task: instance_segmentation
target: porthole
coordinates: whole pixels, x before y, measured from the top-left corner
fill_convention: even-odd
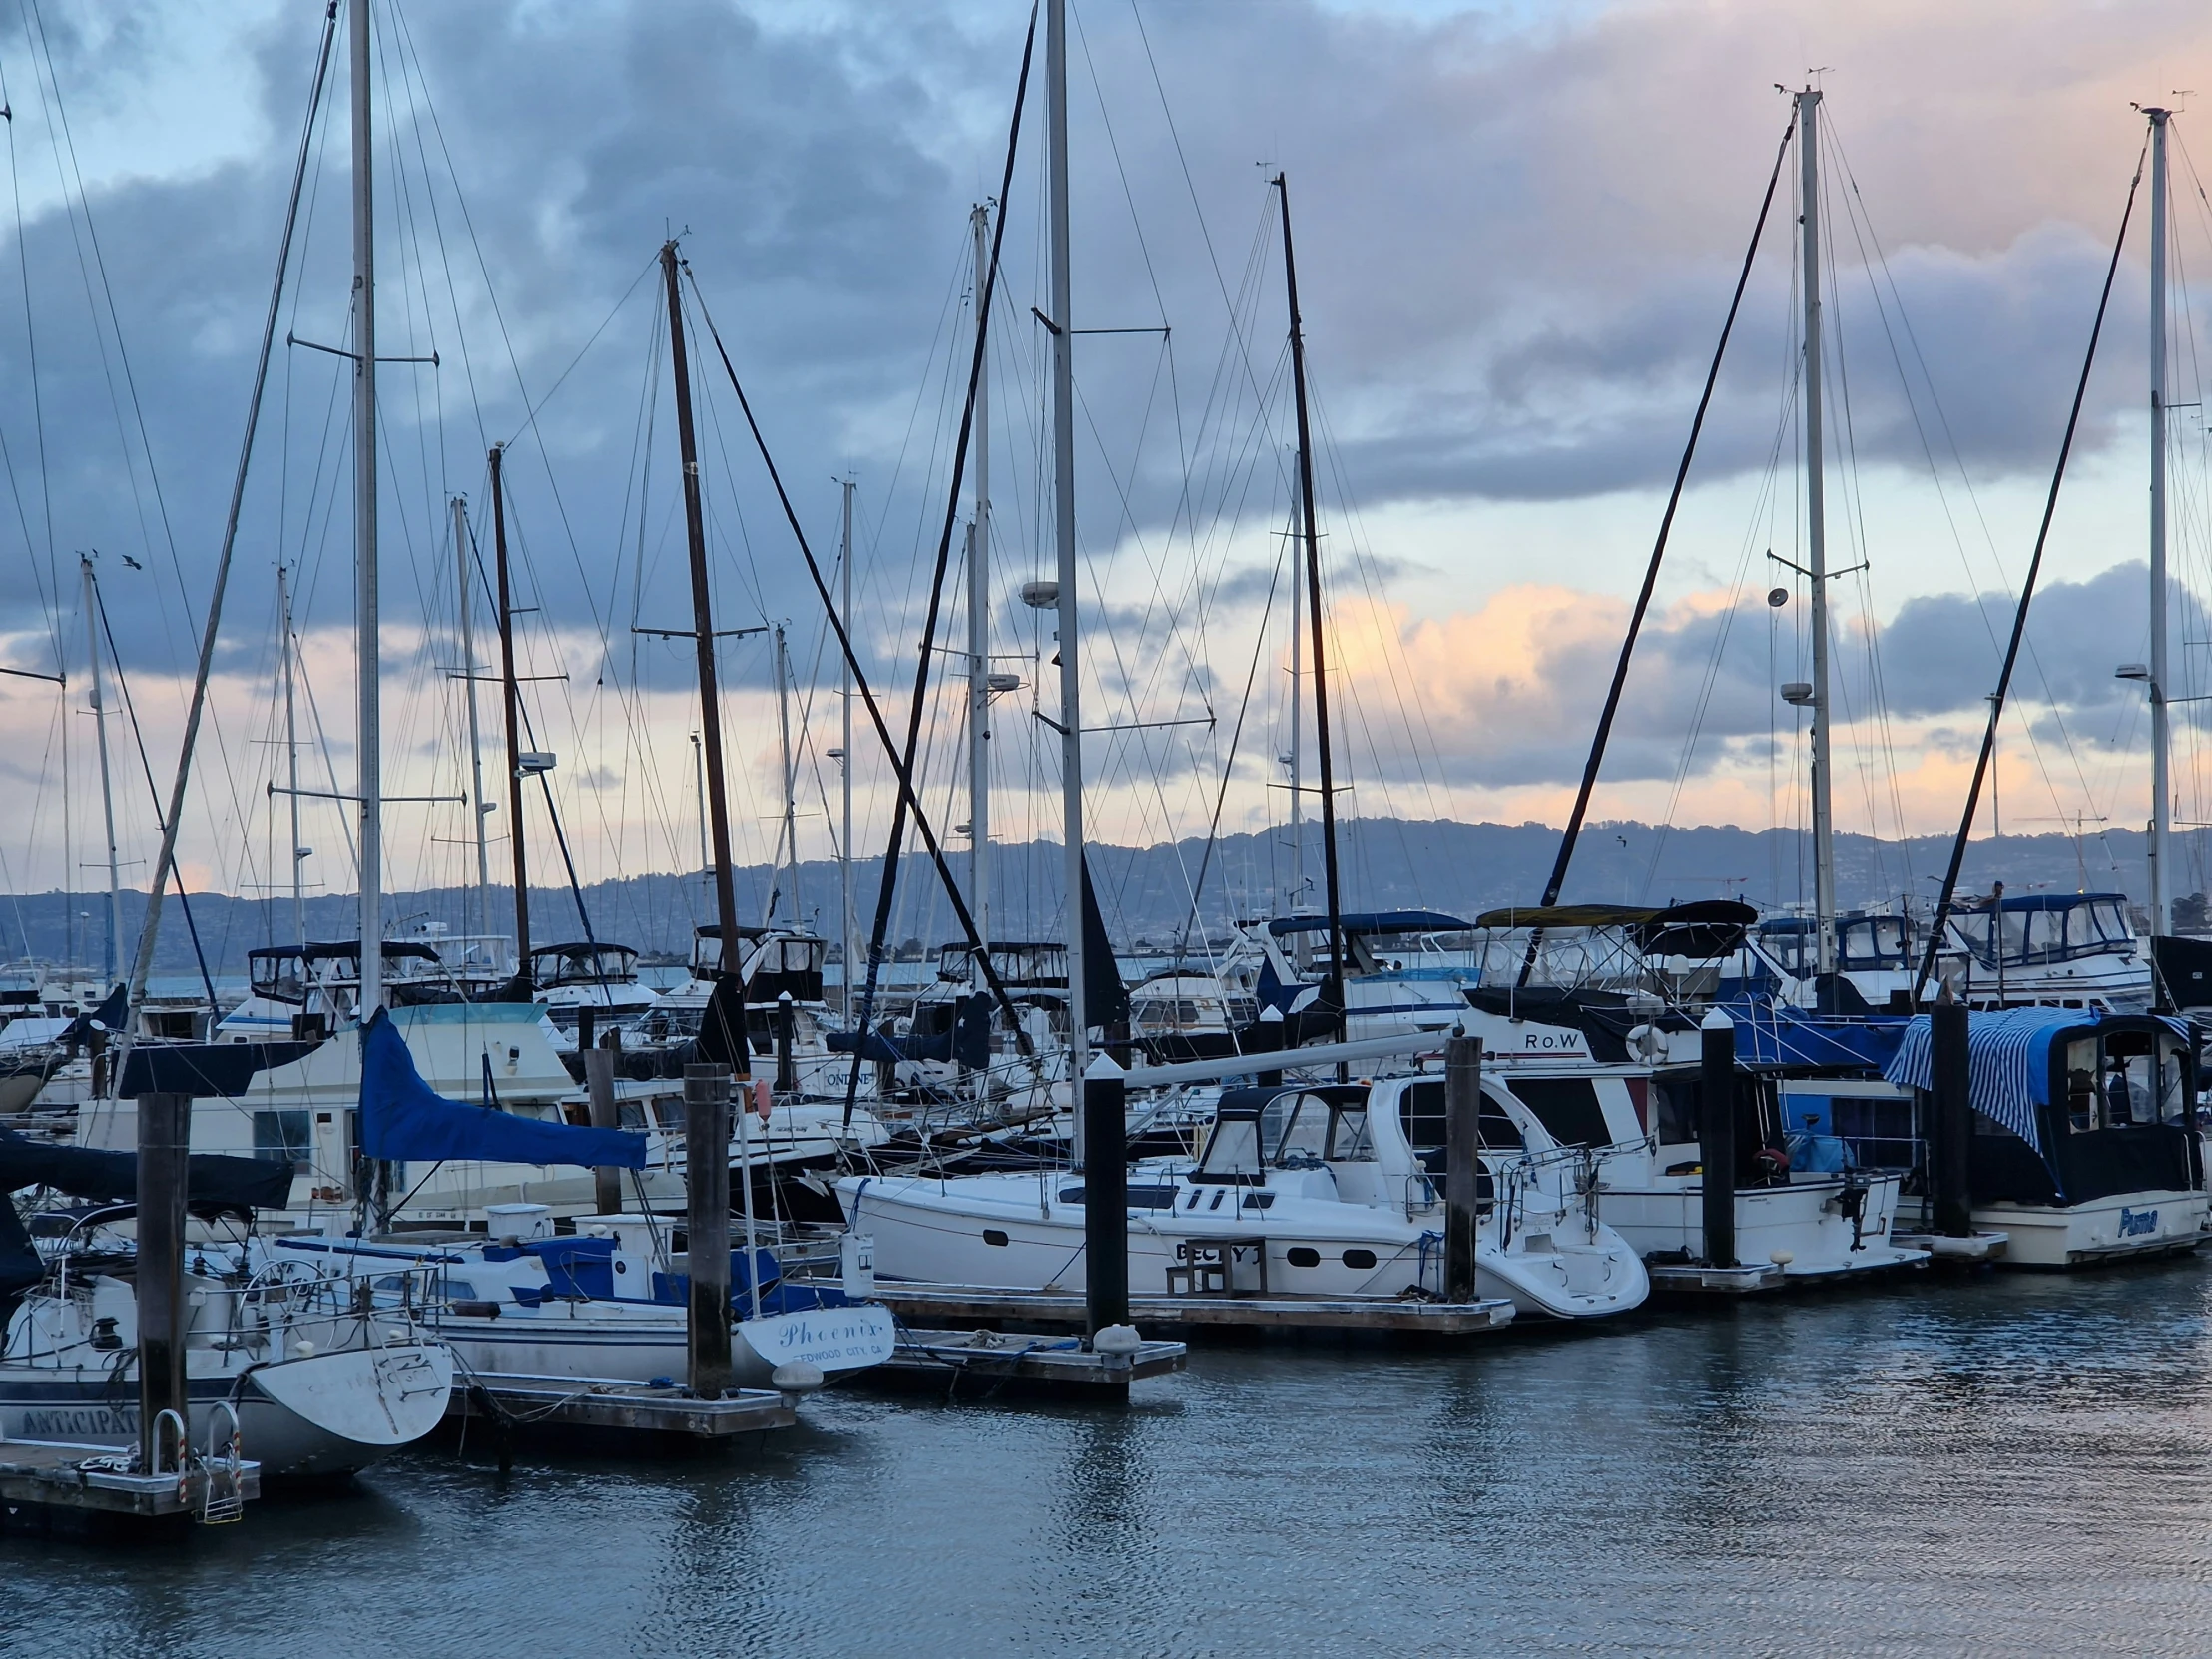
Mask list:
[[[986,1245],[1004,1247],[1009,1244],[1009,1237],[1007,1233],[1001,1230],[993,1229],[985,1229],[983,1233],[983,1239]]]
[[[1288,1262],[1292,1267],[1310,1268],[1319,1266],[1321,1258],[1318,1251],[1309,1247],[1291,1247],[1285,1255]]]
[[[1378,1258],[1373,1251],[1362,1248],[1352,1248],[1344,1251],[1342,1259],[1346,1267],[1357,1270],[1372,1270],[1377,1266]]]

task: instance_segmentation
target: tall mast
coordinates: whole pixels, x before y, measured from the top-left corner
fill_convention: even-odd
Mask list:
[[[784,624],[775,625],[774,634],[784,810],[783,837],[790,884],[790,914],[796,925],[803,917],[800,889],[799,858],[796,842],[796,774],[790,722],[790,702],[792,687],[787,637]]]
[[[1340,1005],[1338,1019],[1340,1038],[1346,1028],[1342,1006],[1344,957],[1340,882],[1324,635],[1324,613],[1321,588],[1308,395],[1301,310],[1299,303],[1286,174],[1279,173],[1275,181],[1281,213],[1299,450],[1299,513],[1305,544],[1305,563],[1312,645],[1317,752],[1323,832],[1330,971]]]
[[[1302,740],[1301,728],[1303,632],[1302,605],[1298,597],[1299,586],[1295,576],[1291,589],[1290,740],[1288,757],[1290,790],[1291,879],[1287,899],[1287,913],[1295,913],[1303,902],[1305,891],[1303,866]],[[1293,569],[1295,573],[1300,557],[1303,523],[1300,495],[1294,490],[1292,512]]]
[[[458,617],[462,678],[465,688],[469,754],[472,780],[470,795],[476,854],[477,888],[476,931],[489,931],[489,882],[487,829],[488,804],[484,800],[477,687],[478,671],[473,648],[472,605],[473,575],[465,497],[454,496],[451,505],[457,566]]]
[[[839,846],[841,951],[845,1017],[849,1020],[852,1008],[851,993],[855,940],[851,866],[853,827],[853,686],[850,658],[840,653],[842,827]],[[840,550],[842,623],[848,634],[853,626],[852,513],[854,482],[848,477],[841,481],[842,512]]]
[[[1817,116],[1822,94],[1809,86],[1798,95],[1803,242],[1804,337],[1804,388],[1808,529],[1808,573],[1811,591],[1812,677],[1812,804],[1818,972],[1824,976],[1836,971],[1836,895],[1833,830],[1828,603],[1826,581],[1824,461]]]
[[[968,591],[970,863],[969,901],[981,945],[989,944],[989,580],[988,367],[975,380],[973,434],[974,502],[967,552]],[[974,290],[979,332],[988,324],[981,310],[989,278],[989,204],[976,204],[971,213],[974,254]],[[976,987],[982,984],[981,962],[975,963],[973,978]]]
[[[1061,691],[1065,912],[1069,997],[1068,1075],[1072,1089],[1079,1090],[1087,1067],[1087,1022],[1085,1002],[1082,899],[1084,859],[1074,455],[1075,447],[1072,372],[1072,318],[1069,232],[1069,182],[1065,0],[1047,0],[1047,40],[1050,302],[1052,317],[1054,500],[1058,587],[1057,602]]]
[[[88,650],[90,712],[94,720],[102,791],[108,883],[108,927],[103,952],[103,985],[115,982],[122,934],[118,851],[113,805],[110,763],[105,724],[94,571],[90,556],[80,554]]]
[[[503,486],[503,445],[494,445],[489,452],[489,475],[493,512],[496,582],[508,782],[509,834],[513,880],[517,970],[520,977],[529,975],[531,945],[523,808],[523,782],[518,685],[514,653],[509,560],[505,528]]]
[[[370,0],[349,0],[349,14],[354,276],[354,408],[357,713],[357,779],[360,830],[358,844],[360,961],[357,1013],[364,1022],[381,1003],[382,957],[380,715],[380,641],[378,608],[374,253],[370,88]]]
[[[277,572],[283,680],[291,883],[295,942],[303,949],[306,942],[303,896],[303,860],[306,853],[300,838],[298,769],[295,711],[295,668],[288,568],[279,564]]]
[[[733,971],[739,939],[727,805],[717,673],[702,498],[680,286],[677,244],[672,240],[661,251],[669,319],[673,391],[678,419],[699,686],[704,789],[711,845],[711,870],[720,928],[721,972]],[[744,1032],[734,1034],[739,1053],[743,1057]]]
[[[2167,698],[2168,638],[2166,465],[2167,375],[2166,311],[2168,185],[2167,137],[2170,112],[2159,107],[2146,110],[2151,126],[2150,336],[2150,683],[2153,791],[2149,859],[2149,918],[2154,937],[2169,934],[2172,876],[2169,858],[2171,826],[2170,745]]]

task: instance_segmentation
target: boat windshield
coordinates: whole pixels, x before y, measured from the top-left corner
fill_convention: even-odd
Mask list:
[[[2074,1132],[2165,1124],[2178,1126],[2188,1122],[2183,1044],[2169,1033],[2126,1029],[2068,1043],[2066,1065],[2068,1123]]]
[[[1907,943],[1904,917],[1895,915],[1872,915],[1844,919],[1838,925],[1838,945],[1839,965],[1846,971],[1901,970],[1907,967]]]
[[[1258,1112],[1243,1111],[1219,1114],[1208,1138],[1203,1159],[1191,1178],[1198,1183],[1261,1185],[1265,1179],[1262,1152],[1262,1126]]]

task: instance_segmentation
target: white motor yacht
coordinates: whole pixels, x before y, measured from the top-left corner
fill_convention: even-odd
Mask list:
[[[1702,1154],[1698,1136],[1702,1076],[1697,1065],[1669,1063],[1668,1056],[1694,1044],[1696,1034],[1637,1028],[1636,1041],[1654,1060],[1607,1063],[1591,1058],[1588,1034],[1563,1026],[1545,1027],[1557,1036],[1531,1042],[1537,1024],[1477,1012],[1468,1029],[1485,1040],[1484,1087],[1501,1086],[1523,1105],[1526,1143],[1531,1150],[1582,1147],[1606,1153],[1596,1172],[1596,1195],[1606,1221],[1650,1261],[1704,1261]],[[1903,1177],[1897,1170],[1791,1168],[1776,1082],[1771,1078],[1739,1072],[1734,1254],[1741,1264],[1778,1264],[1790,1281],[1809,1282],[1926,1265],[1929,1253],[1892,1243]]]
[[[1297,1083],[1223,1091],[1199,1162],[1136,1165],[1127,1184],[1131,1291],[1140,1295],[1188,1293],[1210,1267],[1239,1293],[1375,1299],[1441,1295],[1443,1198],[1438,1162],[1443,1116],[1442,1079],[1415,1076],[1358,1084]],[[1064,1168],[951,1178],[914,1175],[847,1177],[837,1187],[852,1230],[872,1236],[879,1276],[939,1283],[1071,1291],[1084,1287],[1085,1182]],[[1485,1152],[1477,1257],[1478,1295],[1511,1299],[1518,1314],[1576,1319],[1626,1312],[1644,1302],[1650,1285],[1636,1254],[1586,1201],[1591,1153],[1501,1148]],[[1504,1119],[1527,1119],[1519,1103],[1486,1087],[1486,1097]]]

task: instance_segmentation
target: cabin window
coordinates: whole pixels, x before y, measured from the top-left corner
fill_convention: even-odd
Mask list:
[[[1374,1269],[1379,1261],[1374,1251],[1362,1248],[1351,1248],[1343,1252],[1342,1258],[1344,1265],[1351,1269],[1363,1271]]]
[[[295,1174],[305,1174],[311,1171],[311,1128],[306,1110],[257,1110],[253,1115],[254,1157],[268,1161],[290,1162]]]
[[[642,1132],[648,1129],[645,1112],[641,1105],[633,1101],[617,1101],[617,1125],[626,1130]]]
[[[1422,1081],[1408,1084],[1401,1093],[1399,1103],[1400,1126],[1408,1144],[1416,1153],[1444,1146],[1447,1139],[1447,1122],[1445,1110],[1445,1085],[1439,1081]]]
[[[1417,1154],[1443,1149],[1447,1143],[1446,1086],[1441,1080],[1423,1080],[1407,1085],[1400,1097],[1400,1123],[1410,1148]],[[1487,1151],[1520,1150],[1525,1145],[1520,1131],[1496,1100],[1486,1090],[1480,1100],[1477,1126],[1478,1144]]]
[[[1696,1142],[1699,1138],[1698,1112],[1699,1082],[1693,1075],[1670,1078],[1653,1078],[1650,1085],[1655,1140],[1660,1144],[1676,1145]]]
[[[1556,1142],[1563,1146],[1604,1146],[1612,1143],[1592,1080],[1585,1078],[1548,1078],[1544,1079],[1515,1079],[1510,1087]]]
[[[1307,1268],[1318,1267],[1320,1263],[1320,1254],[1315,1248],[1299,1246],[1290,1248],[1286,1253],[1286,1261],[1293,1267]]]
[[[983,1233],[983,1240],[987,1246],[1004,1247],[1009,1244],[1009,1235],[1004,1231],[996,1229],[985,1229]]]

